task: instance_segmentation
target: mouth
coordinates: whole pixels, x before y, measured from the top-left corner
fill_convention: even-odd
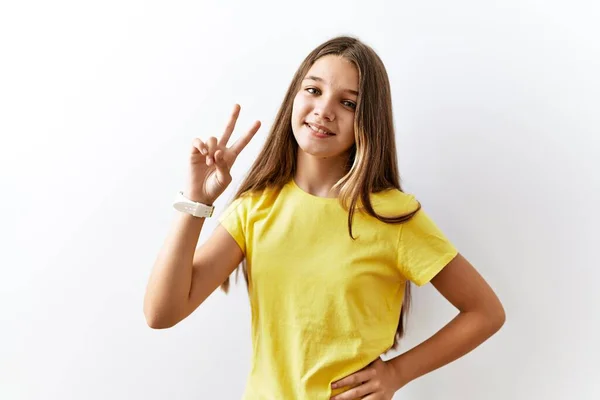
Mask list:
[[[305,125],[314,132],[323,135],[331,136],[335,136],[335,133],[334,133],[327,129],[321,126],[305,122]]]

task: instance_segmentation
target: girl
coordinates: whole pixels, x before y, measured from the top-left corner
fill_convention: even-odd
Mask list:
[[[424,212],[415,197],[402,191],[398,172],[389,81],[383,62],[370,47],[352,37],[338,37],[321,44],[308,55],[294,76],[264,146],[231,203],[218,219],[220,223],[205,244],[196,249],[204,218],[181,212],[159,254],[151,274],[144,302],[144,315],[151,328],[170,328],[193,312],[220,284],[227,291],[230,274],[241,264],[248,286],[252,315],[253,360],[243,399],[280,399],[389,400],[405,384],[466,354],[496,332],[504,324],[504,310],[495,293]],[[191,153],[189,186],[183,194],[192,205],[209,209],[231,181],[230,170],[237,157],[259,129],[259,120],[234,145],[227,146],[241,108],[237,104],[221,138],[194,139]],[[384,362],[380,357],[402,337],[411,281],[419,286],[430,283],[461,312],[435,335],[409,351]]]

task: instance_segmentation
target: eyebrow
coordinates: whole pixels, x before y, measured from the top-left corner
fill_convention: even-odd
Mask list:
[[[325,81],[321,78],[316,76],[312,76],[312,75],[304,78],[304,80],[313,80],[319,82],[325,83]],[[359,97],[359,93],[357,91],[349,89],[343,89],[343,91],[354,95]]]

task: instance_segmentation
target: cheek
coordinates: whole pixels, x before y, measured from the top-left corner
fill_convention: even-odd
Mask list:
[[[301,116],[306,113],[308,108],[311,106],[309,101],[300,93],[294,98],[293,107],[293,114]]]
[[[292,107],[292,121],[294,122],[298,122],[301,113],[302,107],[302,102],[298,95],[294,98],[294,99]]]
[[[344,123],[344,129],[346,136],[348,139],[349,140],[354,141],[354,119],[352,119]]]
[[[301,98],[298,94],[294,99],[292,106],[291,124],[293,133],[295,135],[297,135],[302,126],[305,119],[304,113],[303,108],[304,110],[304,103]]]

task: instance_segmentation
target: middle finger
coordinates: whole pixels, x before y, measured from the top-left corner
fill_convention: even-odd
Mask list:
[[[360,399],[369,394],[374,393],[374,387],[370,381],[362,384],[339,394],[335,396],[330,398],[330,400],[349,400]]]

